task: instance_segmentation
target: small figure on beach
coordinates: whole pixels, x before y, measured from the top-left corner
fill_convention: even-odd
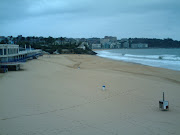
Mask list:
[[[105,85],[103,85],[102,88],[102,90],[105,90]]]

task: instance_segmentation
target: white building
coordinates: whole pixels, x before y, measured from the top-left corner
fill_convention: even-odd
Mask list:
[[[18,58],[18,56],[17,56],[19,53],[19,45],[15,45],[1,44],[0,47],[0,62],[7,62]]]
[[[31,50],[19,51],[19,45],[5,44],[0,44],[0,68],[4,67],[8,68],[13,66],[17,67],[16,68],[17,71],[20,67],[20,63],[27,61],[25,60],[36,58],[40,55],[42,55],[42,51],[40,50]]]
[[[100,44],[92,44],[92,49],[101,49],[102,47],[102,45]]]
[[[109,39],[102,38],[101,40],[100,38],[100,43],[102,44],[102,48],[110,48],[110,45],[111,43]]]
[[[117,37],[107,36],[105,36],[104,39],[109,39],[109,42],[113,43],[117,42]]]
[[[88,46],[88,43],[86,42],[82,42],[81,45],[80,45],[76,48],[79,48],[85,50],[87,48],[84,46]]]

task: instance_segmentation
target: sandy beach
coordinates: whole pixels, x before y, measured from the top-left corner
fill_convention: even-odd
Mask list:
[[[180,135],[180,72],[171,70],[146,66],[136,64],[128,63],[101,58],[97,56],[85,55],[45,55],[35,60],[28,61],[24,64],[21,71],[12,71],[4,74],[0,74],[0,135],[130,135],[134,134],[139,135]],[[169,101],[169,111],[159,111],[159,100],[162,100],[162,93],[165,92],[165,99]],[[106,89],[102,90],[102,85],[106,85]]]

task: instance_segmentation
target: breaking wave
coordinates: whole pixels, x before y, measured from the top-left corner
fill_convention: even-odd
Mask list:
[[[178,55],[168,54],[152,55],[131,54],[125,53],[115,53],[111,50],[105,50],[103,51],[95,51],[99,54],[96,55],[98,56],[111,59],[125,61],[125,62],[129,62],[141,64],[151,66],[165,68],[175,70],[179,70],[180,72],[180,56]]]

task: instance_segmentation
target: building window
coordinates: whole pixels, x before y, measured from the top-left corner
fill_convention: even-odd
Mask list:
[[[4,50],[0,49],[0,55],[3,55],[3,51]]]
[[[4,55],[7,55],[6,50],[5,48],[4,51]]]

